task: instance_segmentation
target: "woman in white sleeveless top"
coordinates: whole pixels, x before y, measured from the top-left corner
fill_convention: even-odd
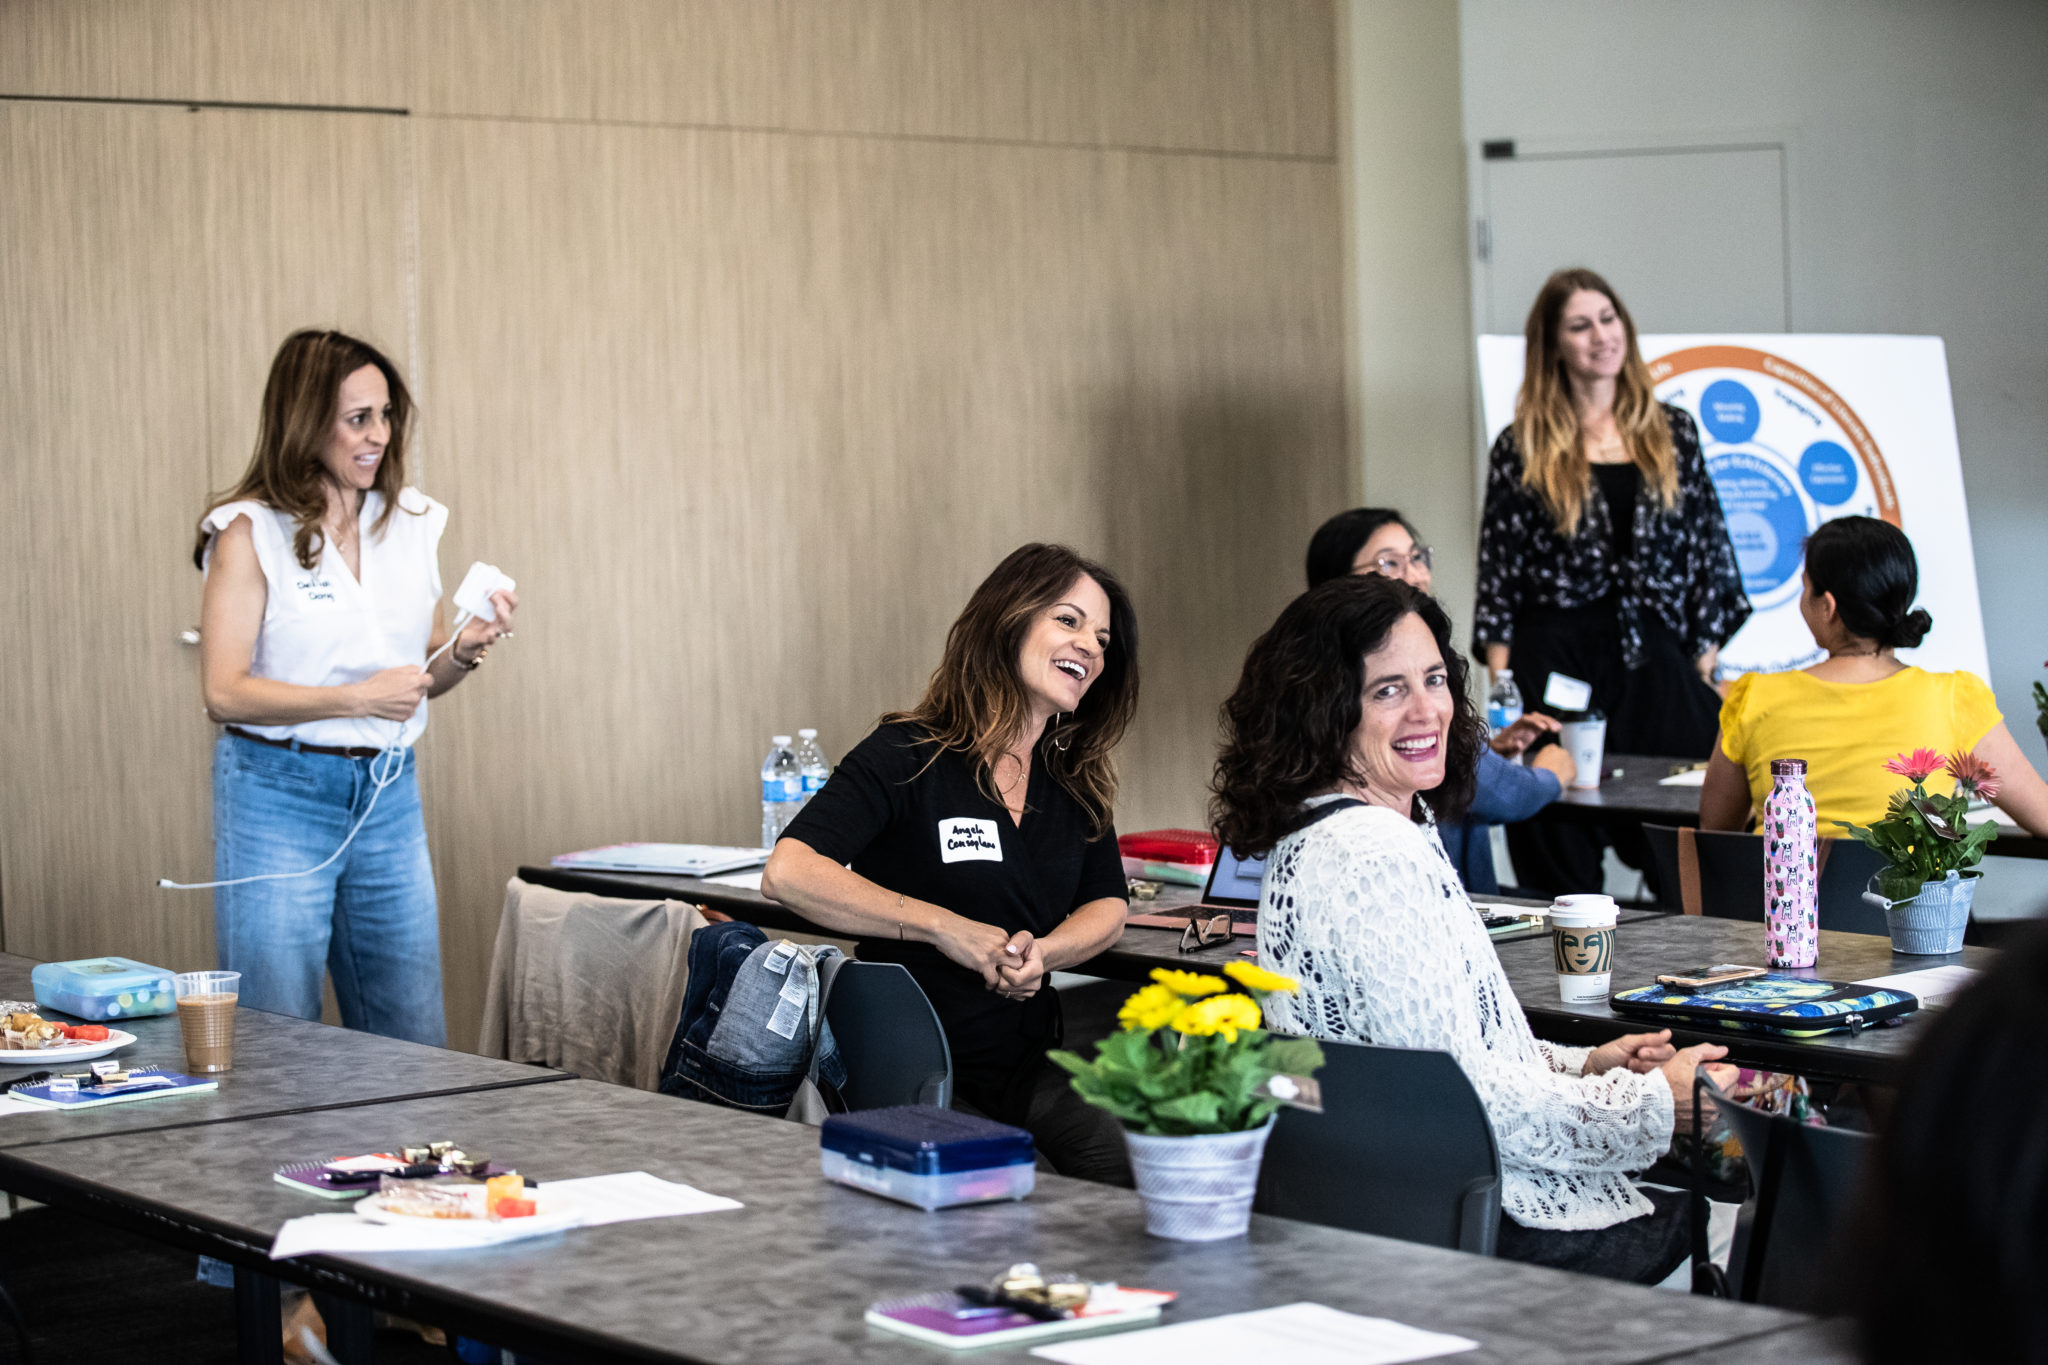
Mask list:
[[[241,1004],[304,1018],[320,1017],[322,972],[331,971],[345,1026],[437,1045],[444,1043],[437,908],[411,751],[427,721],[426,699],[448,691],[478,666],[491,643],[509,632],[517,597],[495,593],[496,621],[473,620],[449,641],[436,553],[448,510],[404,482],[411,398],[394,364],[368,344],[336,332],[301,331],[279,348],[266,387],[254,457],[239,483],[200,523],[195,559],[206,575],[202,622],[202,687],[208,716],[223,726],[214,761],[215,877],[216,935],[221,967],[241,972]]]

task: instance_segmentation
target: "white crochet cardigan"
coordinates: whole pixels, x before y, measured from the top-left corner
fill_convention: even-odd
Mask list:
[[[1664,1078],[1618,1068],[1598,1077],[1580,1076],[1588,1051],[1536,1041],[1491,944],[1435,833],[1381,806],[1342,810],[1281,841],[1268,859],[1256,936],[1261,964],[1300,980],[1300,995],[1267,997],[1270,1027],[1324,1038],[1449,1051],[1472,1081],[1493,1125],[1504,1168],[1503,1209],[1523,1226],[1563,1230],[1598,1229],[1650,1212],[1653,1207],[1624,1174],[1646,1168],[1668,1149],[1674,1126],[1672,1095]]]

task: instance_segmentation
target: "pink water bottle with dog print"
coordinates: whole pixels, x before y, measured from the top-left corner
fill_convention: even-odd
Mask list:
[[[1765,918],[1768,965],[1775,968],[1810,968],[1817,962],[1817,823],[1814,803],[1804,784],[1807,763],[1798,759],[1771,760],[1773,788],[1764,805],[1762,823],[1765,857]]]

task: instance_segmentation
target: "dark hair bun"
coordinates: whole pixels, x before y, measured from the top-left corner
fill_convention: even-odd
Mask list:
[[[1899,648],[1913,648],[1919,646],[1932,626],[1932,616],[1924,609],[1914,608],[1888,630],[1882,644]]]

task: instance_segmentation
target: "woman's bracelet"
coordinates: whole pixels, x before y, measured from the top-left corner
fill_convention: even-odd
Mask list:
[[[480,647],[473,659],[468,662],[463,661],[456,650],[450,649],[450,657],[457,666],[465,671],[473,671],[480,666],[489,651],[490,645]]]

